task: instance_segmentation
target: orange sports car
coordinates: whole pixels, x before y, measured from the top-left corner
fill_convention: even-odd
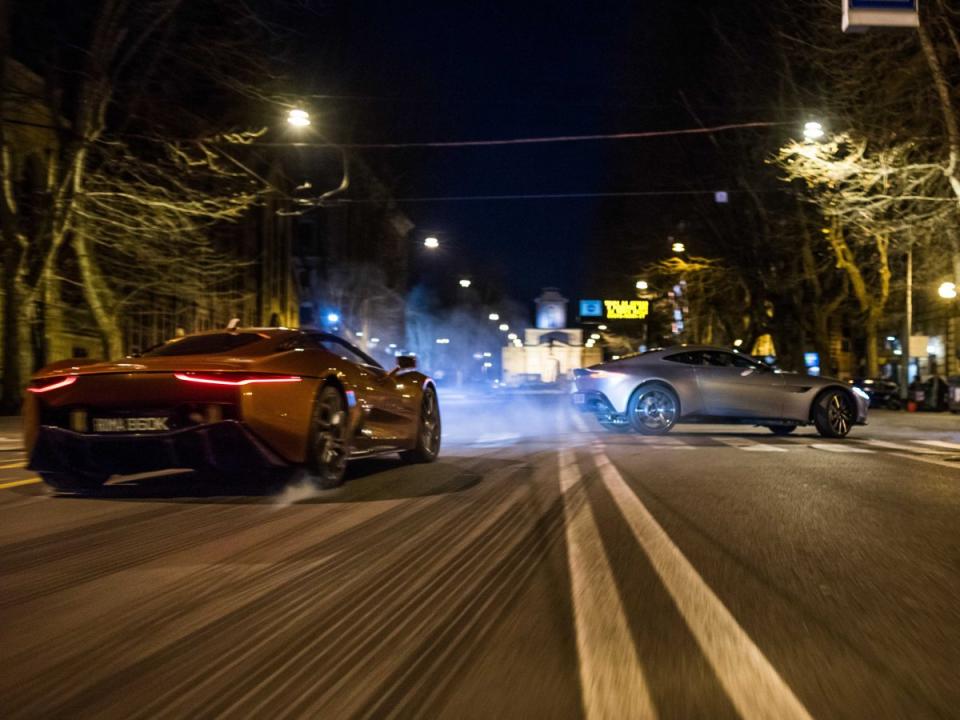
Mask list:
[[[436,389],[431,379],[417,370],[414,356],[397,357],[398,367],[388,371],[357,347],[336,336],[316,331],[271,328],[221,330],[175,338],[138,356],[110,362],[66,360],[44,368],[33,376],[24,402],[24,426],[30,466],[53,488],[75,492],[96,489],[113,476],[169,469],[189,469],[201,473],[230,474],[257,472],[275,474],[303,467],[319,486],[326,488],[340,484],[349,458],[397,451],[408,462],[431,462],[439,455],[441,426]]]

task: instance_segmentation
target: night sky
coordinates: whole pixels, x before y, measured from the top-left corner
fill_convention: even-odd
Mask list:
[[[331,96],[315,99],[331,138],[356,142],[461,140],[616,132],[693,126],[693,121],[681,103],[679,91],[696,86],[703,61],[704,27],[693,2],[484,2],[385,3],[353,0],[312,5],[317,26],[316,45],[310,49],[311,76],[304,79],[315,93]],[[638,201],[580,199],[403,204],[419,233],[436,232],[448,243],[450,270],[502,282],[505,292],[525,303],[543,286],[555,285],[571,296],[600,293],[601,276],[619,261],[611,236],[624,233],[617,220],[640,209],[645,228],[637,228],[631,254],[644,257],[643,245],[661,247],[666,226],[679,214],[674,200]],[[367,150],[364,155],[400,197],[623,191],[682,187],[691,180],[673,140],[655,140],[468,149]]]

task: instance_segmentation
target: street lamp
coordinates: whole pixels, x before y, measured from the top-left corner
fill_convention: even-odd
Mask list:
[[[805,139],[812,142],[824,138],[825,132],[821,123],[814,121],[805,123],[803,133]]]
[[[608,330],[608,326],[604,324],[602,324],[598,326],[598,330],[603,331],[604,331]]]
[[[499,330],[503,332],[508,332],[510,328],[508,324],[504,323],[503,323],[499,325]]]
[[[472,282],[470,279],[464,278],[459,280],[459,285],[463,288],[468,288],[471,286]]]
[[[601,335],[597,333],[594,333],[590,335],[590,339],[595,341],[601,339]]]
[[[288,124],[294,127],[305,127],[310,125],[311,121],[309,115],[305,110],[295,108],[288,111],[287,120]]]
[[[494,312],[488,315],[488,319],[491,321],[496,322],[500,320],[500,316],[499,314]]]
[[[680,242],[674,242],[671,247],[674,253],[681,253],[685,252],[685,247],[684,243]],[[638,289],[643,289],[639,287],[639,282],[638,284]]]
[[[943,282],[938,289],[938,295],[944,299],[955,299],[958,294],[956,284],[952,282]]]
[[[638,280],[635,286],[637,290],[647,290],[649,287],[649,283],[644,280]],[[678,251],[677,249],[677,245],[683,245],[677,242],[674,246],[674,251]],[[681,252],[683,250],[678,250]]]
[[[437,249],[440,243],[438,238],[434,236],[429,236],[424,239],[424,246],[429,249]]]
[[[339,322],[340,318],[338,314],[334,312],[329,312],[326,317],[327,321],[331,324],[335,324]]]

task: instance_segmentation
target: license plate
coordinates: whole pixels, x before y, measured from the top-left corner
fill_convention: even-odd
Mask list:
[[[92,418],[92,430],[96,433],[119,433],[142,432],[165,432],[170,430],[167,417],[125,417],[121,418]]]

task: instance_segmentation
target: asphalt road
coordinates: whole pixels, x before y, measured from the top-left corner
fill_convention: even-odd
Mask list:
[[[264,488],[253,484],[200,485],[184,476],[115,483],[97,498],[55,496],[25,472],[11,425],[0,426],[0,713],[5,718],[309,717],[580,718],[921,718],[960,717],[960,418],[877,413],[845,442],[825,442],[806,429],[787,439],[752,428],[695,427],[657,439],[603,433],[551,397],[475,405],[451,402],[445,407],[446,441],[441,462],[408,468],[389,458],[356,463],[344,488],[319,494],[302,485]]]

